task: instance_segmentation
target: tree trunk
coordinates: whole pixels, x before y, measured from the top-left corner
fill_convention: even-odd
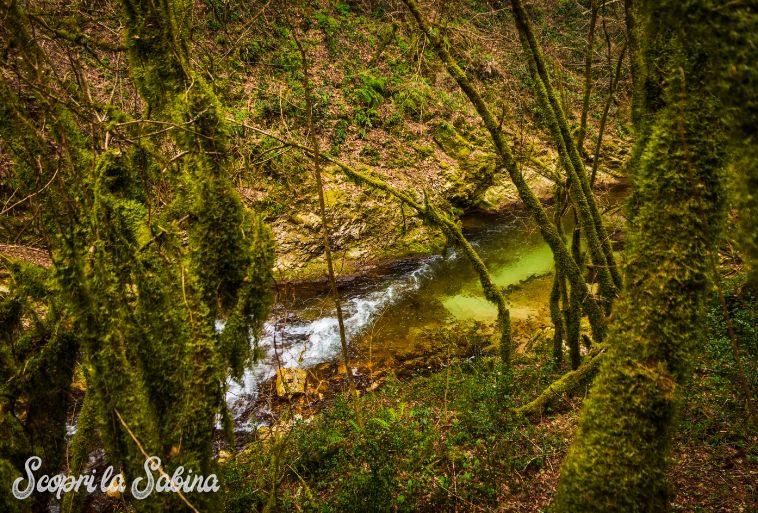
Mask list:
[[[588,115],[592,89],[592,65],[594,54],[594,49],[595,31],[598,14],[600,7],[598,0],[591,0],[590,15],[590,22],[588,36],[587,48],[585,52],[585,66],[583,102],[580,121],[580,126],[577,135],[577,146],[581,154],[585,154],[583,149],[586,132]]]
[[[722,214],[722,172],[727,145],[721,123],[722,107],[715,98],[737,53],[755,53],[756,45],[745,44],[742,38],[755,33],[746,20],[756,18],[743,6],[708,0],[647,2],[640,3],[638,22],[648,76],[635,79],[662,85],[659,97],[644,98],[648,136],[638,141],[639,167],[634,178],[636,211],[628,242],[627,289],[618,303],[609,335],[609,350],[583,409],[577,437],[564,461],[553,507],[556,512],[592,512],[666,511],[670,496],[665,477],[676,405],[690,373],[690,352],[702,335],[703,307],[708,290],[709,256],[718,238]],[[755,103],[755,90],[744,85],[743,93]],[[638,88],[638,92],[650,93],[650,89]]]
[[[352,371],[341,303],[341,298],[338,290],[334,271],[331,244],[329,221],[325,205],[324,192],[321,169],[321,157],[313,113],[313,94],[307,57],[304,47],[298,38],[293,27],[291,27],[293,37],[301,56],[301,63],[303,74],[303,83],[305,91],[306,110],[308,131],[312,150],[313,167],[318,197],[319,211],[321,219],[323,244],[331,295],[335,304],[342,355],[345,366],[347,382],[351,392],[355,392],[356,388]]]
[[[539,200],[529,186],[515,162],[511,149],[506,142],[497,122],[481,96],[450,54],[446,44],[431,29],[421,14],[415,0],[404,0],[422,31],[431,42],[438,55],[446,66],[447,70],[476,109],[490,135],[497,154],[515,186],[522,201],[538,226],[545,241],[551,249],[556,259],[560,261],[565,275],[572,285],[578,288],[586,298],[584,302],[595,340],[600,341],[604,340],[606,327],[603,312],[595,300],[589,294],[582,272],[574,261],[564,241],[547,215]]]
[[[622,281],[616,265],[609,239],[606,231],[593,193],[591,189],[583,161],[576,144],[572,138],[564,112],[559,103],[549,77],[540,46],[532,27],[530,19],[520,0],[512,0],[512,8],[522,46],[527,55],[530,69],[535,87],[535,94],[547,118],[553,140],[558,150],[562,165],[566,171],[571,197],[581,221],[581,227],[587,238],[588,248],[593,262],[598,269],[603,301],[607,313],[617,292],[622,287]]]

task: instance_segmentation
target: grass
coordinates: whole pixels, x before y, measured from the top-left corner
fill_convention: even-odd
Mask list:
[[[558,478],[561,460],[571,441],[581,405],[582,390],[567,398],[535,423],[510,415],[507,406],[526,402],[564,371],[551,365],[549,343],[543,343],[532,353],[519,355],[512,378],[502,373],[496,359],[485,357],[451,361],[447,367],[429,374],[418,374],[404,381],[390,376],[379,391],[352,400],[339,395],[311,418],[285,421],[290,428],[277,437],[254,440],[225,469],[228,512],[259,511],[275,496],[274,511],[353,512],[396,511],[545,511]],[[748,425],[736,379],[735,365],[719,302],[714,298],[707,315],[707,341],[697,350],[693,379],[685,395],[674,443],[670,479],[675,494],[673,511],[756,511],[755,477],[758,472],[755,432]],[[737,281],[727,285],[727,299],[753,388],[758,381],[755,365],[758,340],[756,300],[752,295],[739,292]],[[459,344],[465,341],[452,338],[439,343]]]

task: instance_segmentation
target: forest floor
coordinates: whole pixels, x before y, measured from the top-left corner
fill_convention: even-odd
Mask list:
[[[473,210],[501,211],[521,202],[506,172],[498,168],[491,141],[473,107],[401,9],[396,12],[369,12],[346,3],[313,2],[312,19],[303,19],[303,39],[307,43],[317,102],[314,107],[319,143],[325,155],[381,177],[392,186],[421,198],[426,191],[433,203],[456,208],[456,214]],[[277,247],[276,275],[279,281],[312,279],[323,275],[321,220],[317,214],[315,186],[309,157],[243,126],[248,124],[302,143],[306,137],[299,53],[287,27],[277,18],[260,17],[233,49],[225,36],[244,25],[245,13],[198,28],[204,39],[221,41],[218,51],[230,59],[222,69],[213,66],[214,84],[228,109],[236,140],[234,180],[246,204],[264,217],[274,233]],[[555,169],[558,157],[531,93],[527,67],[514,26],[504,9],[493,19],[480,15],[491,8],[485,3],[463,2],[446,5],[445,12],[457,27],[448,34],[460,62],[500,120],[514,150],[514,156],[534,193],[544,201],[553,196],[554,184],[548,177]],[[333,165],[324,169],[325,200],[330,222],[331,242],[341,274],[350,274],[384,261],[433,253],[446,243],[438,231],[392,200],[347,180]],[[559,66],[556,75],[565,109],[573,126],[578,126],[583,101],[582,63],[586,23],[584,10],[577,4],[540,1],[533,6],[546,55]],[[598,183],[610,183],[622,174],[632,142],[627,119],[630,91],[628,77],[624,77],[614,100],[603,140]],[[607,62],[597,61],[597,81],[591,97],[592,112],[601,111],[608,94],[605,86]],[[587,147],[594,146],[599,121],[590,115]],[[622,33],[609,10],[608,27],[611,40]],[[197,43],[205,50],[219,45]],[[211,8],[203,3],[197,6],[201,12]],[[254,15],[259,7],[247,6]]]
[[[295,408],[282,410],[279,425],[263,428],[225,466],[228,512],[261,510],[269,500],[275,500],[275,511],[467,511],[528,512],[543,511],[550,502],[559,474],[561,461],[571,443],[585,390],[575,390],[573,395],[561,397],[541,418],[527,419],[510,414],[508,406],[526,403],[568,369],[553,364],[550,344],[543,339],[515,358],[513,378],[505,379],[496,358],[480,354],[470,358],[453,358],[438,370],[419,369],[408,377],[387,376],[378,390],[352,399],[341,393],[325,400],[316,414],[304,415]],[[758,512],[758,455],[756,429],[750,426],[737,380],[737,371],[719,301],[714,297],[708,311],[705,342],[696,349],[692,380],[681,394],[683,399],[674,437],[669,476],[673,512]],[[751,386],[758,386],[758,306],[754,293],[740,286],[740,275],[726,282],[727,302]],[[451,345],[467,343],[465,331],[459,340],[449,339]]]

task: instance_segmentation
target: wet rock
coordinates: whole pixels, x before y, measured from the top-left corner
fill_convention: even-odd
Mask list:
[[[116,475],[108,486],[105,491],[106,496],[113,499],[118,499],[123,495],[119,487],[120,484],[125,483],[125,477],[123,473],[119,473],[121,474]]]
[[[224,450],[220,450],[217,457],[217,460],[219,464],[223,464],[229,461],[232,457],[231,453],[228,451]]]
[[[277,396],[281,398],[288,399],[297,395],[305,394],[307,383],[307,373],[304,369],[290,368],[277,369],[276,386]]]
[[[297,225],[301,225],[313,231],[319,230],[321,226],[321,220],[319,216],[312,212],[307,213],[296,213],[291,216],[292,221]]]

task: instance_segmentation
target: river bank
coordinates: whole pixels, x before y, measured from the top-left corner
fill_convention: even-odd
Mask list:
[[[353,372],[360,390],[375,390],[389,373],[402,376],[439,369],[451,359],[496,354],[495,308],[484,299],[477,277],[467,261],[451,247],[439,254],[364,263],[354,272],[339,277]],[[228,400],[233,409],[240,432],[276,422],[277,411],[293,406],[304,413],[317,410],[321,401],[346,388],[334,307],[325,280],[289,280],[279,284],[277,304],[257,344],[263,358],[245,374],[242,383],[230,384]],[[483,211],[473,212],[461,218],[464,231],[489,268],[494,280],[507,294],[517,349],[521,351],[553,336],[548,307],[548,296],[552,280],[552,255],[532,221],[521,208],[509,208],[497,213]],[[278,369],[299,377],[297,395],[284,397],[276,393],[276,377]],[[623,183],[606,185],[599,192],[600,202],[608,209],[616,209],[625,191]]]
[[[295,405],[281,409],[278,425],[266,426],[239,443],[237,454],[221,454],[227,487],[227,511],[262,510],[272,489],[284,511],[349,511],[369,501],[380,501],[381,511],[460,511],[462,501],[468,510],[522,512],[544,511],[551,501],[565,454],[573,441],[586,388],[561,395],[543,415],[531,420],[509,414],[508,406],[524,404],[535,397],[567,370],[551,364],[551,345],[542,340],[514,358],[512,382],[505,380],[494,357],[453,358],[437,371],[421,372],[400,379],[389,373],[380,388],[351,402],[344,393],[324,399],[316,415]],[[704,342],[695,351],[693,379],[682,392],[682,407],[676,421],[668,479],[672,486],[672,511],[754,511],[757,505],[754,482],[756,473],[755,438],[735,384],[737,369],[730,352],[718,299],[714,295],[709,302]],[[754,319],[757,311],[754,297],[738,298],[743,273],[726,283],[726,293],[738,319]],[[756,330],[747,323],[739,334],[746,350],[756,350]]]

